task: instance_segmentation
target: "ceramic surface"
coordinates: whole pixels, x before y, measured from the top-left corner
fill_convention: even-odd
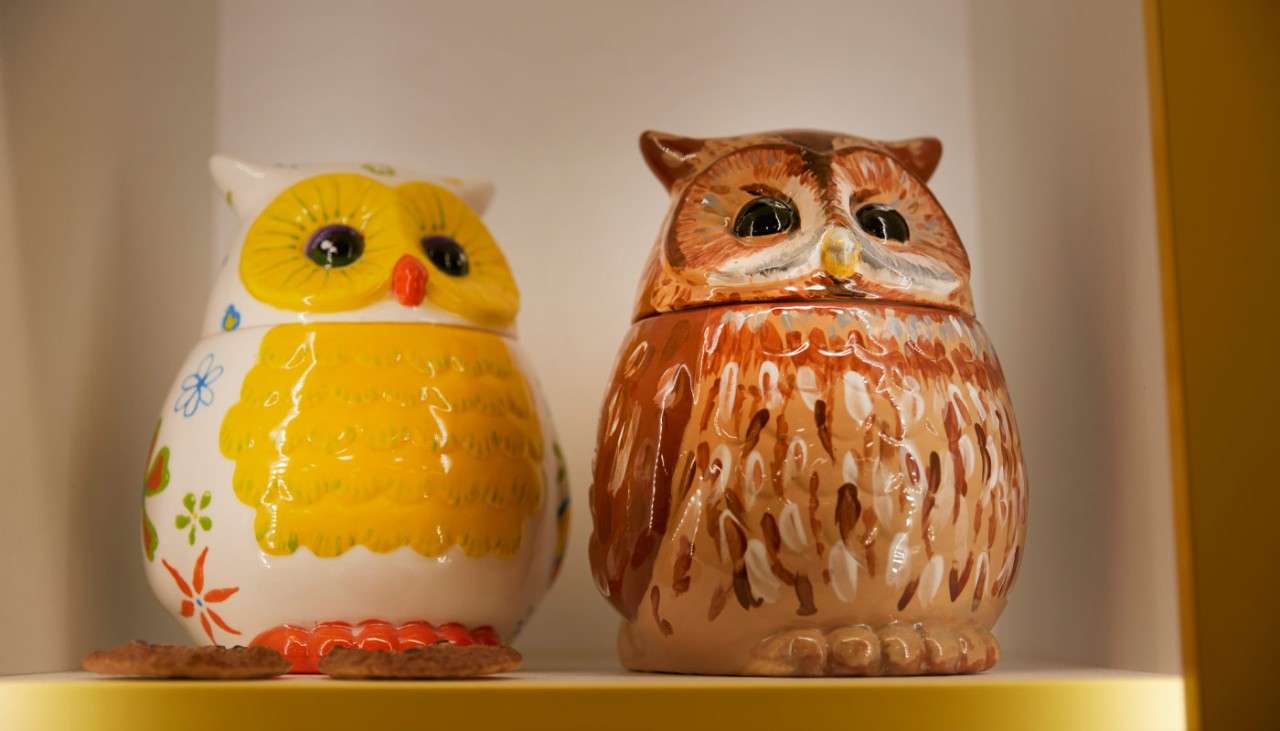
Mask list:
[[[1025,537],[1028,492],[1015,421],[998,359],[973,313],[967,256],[945,212],[925,184],[940,159],[941,145],[930,138],[888,144],[830,132],[788,131],[706,141],[646,132],[640,146],[651,168],[672,194],[672,205],[642,279],[633,326],[624,342],[602,411],[592,493],[591,564],[598,587],[623,617],[618,649],[624,666],[638,670],[765,675],[862,675],[971,672],[987,669],[999,658],[992,628],[1016,579]]]
[[[566,547],[569,492],[551,421],[514,335],[518,293],[504,258],[478,216],[491,194],[488,186],[451,179],[425,179],[372,165],[335,168],[263,167],[215,157],[210,165],[229,202],[246,223],[211,296],[203,335],[184,364],[162,409],[145,475],[142,537],[146,570],[153,589],[200,643],[269,645],[285,653],[304,672],[332,646],[404,647],[445,639],[457,643],[510,641],[553,579]]]

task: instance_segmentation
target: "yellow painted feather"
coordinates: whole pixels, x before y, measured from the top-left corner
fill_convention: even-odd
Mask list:
[[[244,380],[239,401],[227,412],[220,431],[221,453],[236,462],[233,485],[238,500],[255,509],[255,537],[265,553],[284,556],[304,547],[318,556],[336,556],[358,544],[382,553],[407,545],[424,556],[437,556],[456,544],[470,556],[510,557],[520,548],[525,521],[539,509],[543,496],[543,437],[530,389],[501,336],[467,328],[438,325],[382,323],[323,323],[280,325],[265,333],[256,363]]]

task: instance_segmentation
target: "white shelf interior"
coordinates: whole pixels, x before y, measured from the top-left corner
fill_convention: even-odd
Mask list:
[[[1031,520],[1025,565],[998,633],[1007,654],[1066,664],[1177,673],[1178,641],[1142,21],[1139,3],[972,2],[650,3],[629,6],[560,2],[507,5],[226,1],[192,5],[148,0],[114,5],[18,2],[0,8],[0,232],[3,241],[7,348],[0,355],[0,376],[16,395],[12,410],[39,418],[6,420],[0,446],[6,485],[0,531],[6,538],[0,580],[23,600],[0,602],[0,625],[22,628],[0,659],[0,673],[73,668],[84,651],[137,637],[181,642],[183,634],[150,596],[142,576],[136,533],[139,474],[161,397],[193,340],[229,218],[205,174],[204,159],[216,150],[264,161],[382,160],[446,174],[491,176],[499,190],[487,222],[510,258],[524,295],[520,335],[541,377],[567,454],[576,502],[571,549],[561,580],[518,642],[534,666],[556,656],[612,658],[615,617],[591,584],[586,563],[587,489],[600,395],[630,314],[632,292],[667,203],[636,152],[636,136],[646,127],[707,136],[800,125],[889,138],[936,134],[947,148],[933,187],[966,241],[973,259],[979,313],[1004,361],[1023,436],[1031,484]]]

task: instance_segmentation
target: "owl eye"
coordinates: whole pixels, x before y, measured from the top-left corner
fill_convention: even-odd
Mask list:
[[[460,244],[451,237],[436,235],[424,237],[421,241],[422,248],[430,261],[441,271],[449,276],[458,277],[464,276],[469,273],[470,265],[466,252]]]
[[[909,239],[909,227],[902,215],[892,208],[884,205],[873,204],[864,206],[857,211],[856,218],[859,225],[864,231],[880,239],[893,240],[904,243]]]
[[[733,226],[733,234],[740,238],[747,238],[768,236],[792,230],[798,224],[798,214],[794,206],[790,201],[768,196],[759,196],[748,202],[739,212]]]
[[[329,268],[345,267],[357,261],[364,252],[364,237],[361,232],[349,226],[341,224],[332,224],[321,227],[313,233],[306,246],[306,255],[316,264]]]

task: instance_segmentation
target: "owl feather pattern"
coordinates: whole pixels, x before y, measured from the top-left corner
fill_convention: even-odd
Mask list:
[[[792,131],[707,141],[646,132],[641,150],[672,196],[672,208],[640,285],[635,322],[623,345],[602,410],[591,494],[593,529],[589,550],[596,584],[624,618],[619,643],[623,663],[632,669],[773,675],[861,675],[974,672],[994,665],[999,649],[990,631],[1017,576],[1025,533],[1028,494],[1016,424],[997,357],[972,311],[967,257],[947,216],[924,184],[941,154],[936,140],[880,143],[846,135]]]
[[[382,553],[407,544],[424,556],[437,556],[456,544],[470,556],[511,556],[519,548],[524,522],[541,507],[543,439],[528,387],[499,336],[460,328],[423,329],[415,325],[323,324],[274,327],[262,340],[258,362],[244,380],[239,401],[226,415],[221,432],[221,453],[237,462],[233,484],[237,499],[256,510],[255,534],[264,552],[280,556],[304,547],[319,556],[335,556],[358,544]]]

